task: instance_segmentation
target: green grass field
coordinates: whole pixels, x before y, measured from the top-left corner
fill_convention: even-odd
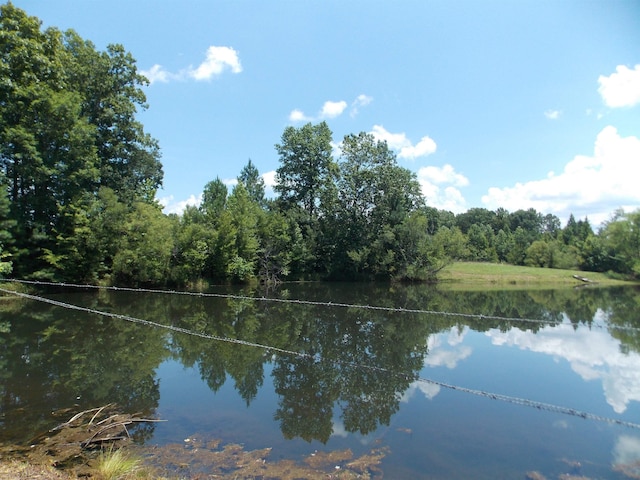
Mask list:
[[[610,286],[619,285],[629,285],[635,283],[609,278],[605,273],[587,272],[576,270],[567,270],[517,266],[504,264],[473,262],[455,262],[439,273],[439,285],[446,288],[475,290],[482,289],[527,288],[551,288],[572,287],[586,285]],[[589,279],[592,283],[587,283],[574,278],[573,274]]]

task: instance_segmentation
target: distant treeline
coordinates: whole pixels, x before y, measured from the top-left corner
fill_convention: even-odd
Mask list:
[[[400,166],[388,145],[365,133],[345,135],[339,158],[332,158],[332,133],[326,123],[286,128],[275,148],[280,162],[276,175],[275,197],[266,199],[264,182],[250,159],[239,173],[237,185],[230,191],[217,177],[205,186],[201,206],[188,206],[182,215],[165,215],[154,198],[163,178],[158,142],[147,134],[135,114],[147,104],[141,87],[149,83],[137,70],[134,58],[120,45],[110,45],[103,53],[73,31],[42,30],[40,21],[8,3],[0,8],[0,184],[0,272],[24,278],[138,285],[185,285],[202,280],[213,282],[278,281],[288,279],[389,279],[403,281],[433,281],[444,266],[459,259],[614,272],[627,276],[640,275],[640,210],[633,213],[616,212],[597,234],[586,220],[571,218],[563,229],[557,216],[541,214],[533,209],[513,211],[475,208],[459,215],[427,206],[414,173]]]

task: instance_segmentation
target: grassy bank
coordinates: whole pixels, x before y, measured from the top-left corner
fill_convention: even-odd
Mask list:
[[[439,273],[440,284],[443,288],[472,290],[483,289],[525,288],[552,288],[573,287],[581,285],[615,286],[620,285],[630,285],[635,283],[611,278],[604,273],[586,272],[575,270],[552,269],[509,265],[505,264],[470,262],[456,262]],[[592,282],[587,283],[572,277],[577,275],[588,279]]]

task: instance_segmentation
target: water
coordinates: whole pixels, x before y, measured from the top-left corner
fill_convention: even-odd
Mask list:
[[[50,412],[71,406],[77,411],[115,402],[125,410],[168,420],[137,431],[137,441],[149,445],[180,443],[196,437],[243,445],[246,450],[272,448],[269,459],[298,461],[314,453],[350,449],[355,457],[375,451],[384,451],[380,475],[389,478],[520,478],[533,471],[551,479],[568,473],[591,478],[632,478],[640,469],[640,429],[580,417],[579,412],[626,422],[640,423],[640,293],[632,288],[477,292],[440,291],[431,287],[370,284],[292,284],[271,292],[231,289],[215,291],[233,298],[113,291],[42,290],[43,297],[107,312],[119,313],[212,336],[242,340],[274,348],[268,349],[209,339],[27,300],[3,300],[0,304],[0,444],[23,443],[60,422]],[[566,407],[560,412],[524,406],[448,387],[444,384]],[[245,295],[334,304],[329,305],[249,300]],[[389,310],[346,308],[342,304],[385,306]],[[465,316],[409,312],[413,310],[460,313]]]

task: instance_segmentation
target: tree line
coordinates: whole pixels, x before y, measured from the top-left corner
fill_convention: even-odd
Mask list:
[[[414,172],[398,165],[395,153],[383,142],[364,132],[346,135],[340,145],[340,154],[334,159],[332,133],[326,122],[286,128],[275,149],[279,159],[274,198],[265,197],[265,184],[251,159],[241,170],[231,191],[218,177],[206,184],[200,206],[190,206],[180,215],[165,215],[155,198],[163,178],[158,142],[147,133],[135,115],[147,106],[143,88],[149,81],[137,71],[135,59],[120,45],[110,45],[103,52],[71,30],[41,29],[41,21],[8,3],[0,9],[0,273],[26,278],[138,285],[186,285],[198,282],[275,282],[288,279],[388,279],[404,281],[434,281],[442,268],[456,259],[614,272],[632,277],[640,275],[640,210],[632,213],[617,211],[597,234],[586,219],[576,221],[572,215],[564,229],[555,215],[544,215],[532,209],[514,211],[474,208],[458,215],[428,206]]]

